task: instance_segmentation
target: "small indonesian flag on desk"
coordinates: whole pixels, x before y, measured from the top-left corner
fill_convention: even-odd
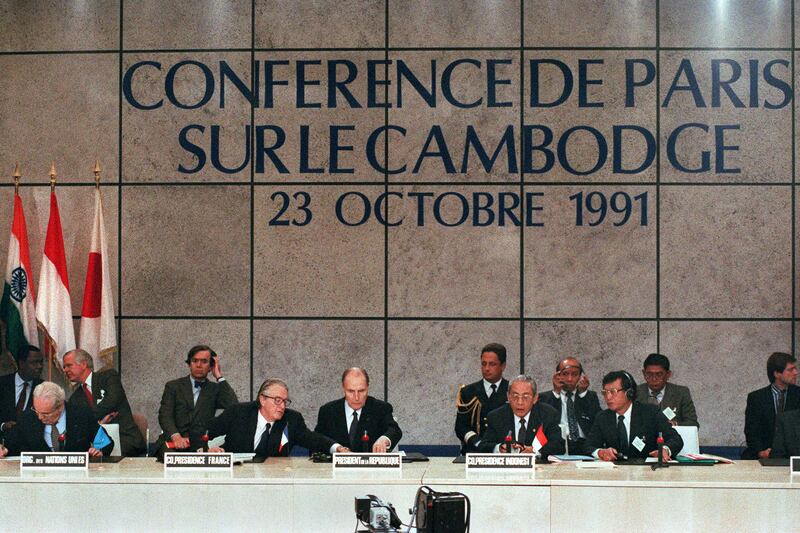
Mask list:
[[[537,430],[536,434],[532,443],[532,447],[535,452],[539,452],[541,448],[547,444],[548,440],[546,436],[543,429],[543,425],[540,425]]]

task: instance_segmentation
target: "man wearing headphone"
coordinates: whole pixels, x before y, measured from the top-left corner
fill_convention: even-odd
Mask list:
[[[684,445],[680,436],[657,406],[636,401],[636,382],[627,371],[614,371],[604,375],[601,392],[609,408],[598,414],[586,440],[586,452],[603,461],[609,461],[651,457],[657,456],[657,438],[660,432],[664,439],[663,458],[668,461],[673,454],[678,454]]]

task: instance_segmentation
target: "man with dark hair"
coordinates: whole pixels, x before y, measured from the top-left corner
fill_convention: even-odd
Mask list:
[[[369,377],[365,369],[358,367],[346,369],[342,375],[342,389],[345,397],[325,404],[319,410],[315,431],[336,441],[335,447],[342,443],[352,451],[363,452],[385,453],[395,447],[402,436],[402,432],[393,415],[393,405],[368,395]]]
[[[123,456],[138,456],[146,453],[146,442],[133,418],[132,411],[118,373],[113,368],[94,373],[92,355],[81,349],[75,349],[64,354],[63,366],[64,372],[69,381],[77,385],[68,402],[71,405],[79,405],[89,408],[94,414],[99,423],[114,423],[119,425],[120,447]]]
[[[567,428],[570,454],[574,451],[582,450],[585,439],[591,429],[596,416],[601,410],[596,393],[587,389],[581,390],[579,385],[584,375],[581,363],[575,357],[567,357],[557,363],[556,372],[553,378],[554,387],[558,383],[558,390],[546,391],[540,395],[540,401],[553,407],[559,416],[561,426]]]
[[[688,426],[699,426],[695,407],[690,392],[687,387],[668,382],[672,375],[669,359],[664,355],[651,352],[643,362],[643,375],[646,382],[637,386],[637,400],[642,403],[650,403],[659,407],[673,425]]]
[[[237,404],[230,407],[208,424],[209,438],[225,435],[224,447],[210,448],[212,452],[254,453],[258,458],[275,457],[288,457],[295,443],[313,452],[348,452],[348,448],[335,444],[332,439],[308,429],[301,414],[288,408],[291,403],[287,384],[282,380],[273,378],[265,380],[260,387],[255,401]]]
[[[766,368],[770,385],[748,393],[745,415],[745,434],[747,447],[742,454],[742,459],[754,459],[770,457],[772,448],[777,414],[798,409],[800,408],[800,389],[796,385],[798,371],[795,357],[787,353],[775,352],[768,357]]]
[[[668,461],[672,455],[677,455],[683,447],[683,440],[662,412],[654,405],[636,401],[636,383],[631,375],[624,371],[613,371],[605,375],[602,381],[603,387],[601,391],[609,408],[598,414],[585,443],[585,452],[603,461],[610,461],[637,458],[656,457],[658,453],[657,439],[660,433],[664,439],[663,458]]]
[[[478,451],[482,434],[487,426],[486,418],[489,412],[502,406],[507,403],[508,381],[502,377],[506,366],[507,351],[503,345],[496,343],[491,343],[482,348],[480,357],[483,379],[465,386],[461,386],[456,399],[457,413],[455,424],[455,432],[461,443],[461,454]]]
[[[21,352],[16,361],[18,369],[16,373],[0,377],[0,435],[11,430],[22,413],[31,408],[33,389],[42,382],[40,378],[43,367],[43,354],[33,347],[29,347]]]
[[[158,418],[163,433],[157,443],[157,455],[163,454],[164,449],[168,447],[180,450],[197,450],[203,446],[202,438],[207,425],[214,417],[218,409],[225,409],[238,402],[236,394],[223,376],[219,356],[207,345],[198,345],[191,348],[186,359],[190,374],[166,383],[162,396]],[[209,373],[213,373],[216,383],[206,379]]]

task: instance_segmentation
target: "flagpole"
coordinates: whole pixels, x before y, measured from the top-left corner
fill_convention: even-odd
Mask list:
[[[96,187],[98,190],[100,186],[100,174],[101,170],[98,159],[97,161],[96,159],[95,165],[93,171],[95,177],[95,181]]]
[[[20,183],[21,174],[19,169],[19,165],[17,162],[15,165],[15,170],[13,175],[15,186],[15,195],[19,195],[18,194]]]
[[[54,352],[54,344],[49,338],[49,333],[48,335],[48,381],[52,381],[52,367]],[[54,193],[55,189],[56,181],[56,175],[57,177],[54,160],[53,162],[52,160],[49,175],[50,179],[51,193]]]

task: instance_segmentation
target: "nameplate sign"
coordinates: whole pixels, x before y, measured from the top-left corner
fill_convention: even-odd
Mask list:
[[[800,456],[794,456],[790,458],[790,471],[792,475],[800,475]]]
[[[20,457],[20,466],[21,470],[48,469],[73,470],[88,470],[89,460],[88,452],[21,452]]]
[[[233,453],[176,453],[168,452],[164,454],[164,465],[165,471],[187,470],[194,469],[211,469],[216,470],[225,469],[232,470],[233,466]]]
[[[334,453],[332,463],[334,469],[366,469],[389,470],[402,470],[402,459],[400,453]]]
[[[465,463],[466,471],[470,472],[491,470],[514,471],[522,471],[529,472],[534,470],[535,466],[535,454],[513,454],[473,453],[467,453]]]

